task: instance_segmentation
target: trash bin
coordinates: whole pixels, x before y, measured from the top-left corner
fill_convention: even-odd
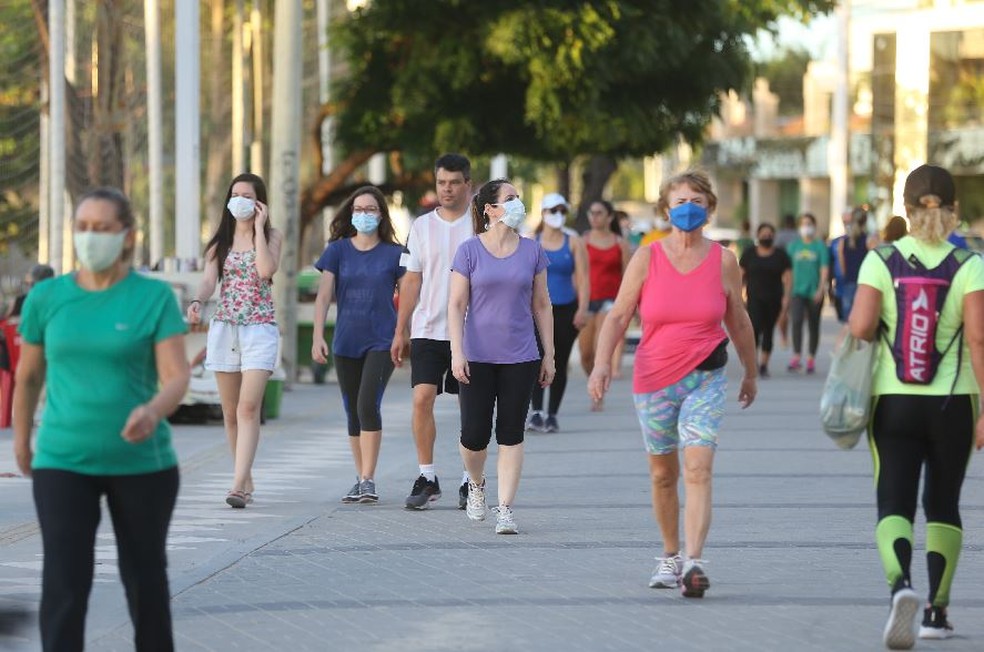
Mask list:
[[[264,394],[262,408],[264,417],[268,419],[274,419],[279,417],[282,402],[285,374],[282,367],[278,367],[273,373],[267,383]]]

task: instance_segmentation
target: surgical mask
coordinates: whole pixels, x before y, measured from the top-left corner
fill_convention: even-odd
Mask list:
[[[116,233],[102,233],[90,231],[78,231],[73,233],[73,241],[77,257],[82,267],[93,272],[102,272],[111,267],[120,257],[122,253],[127,229]]]
[[[255,201],[246,197],[236,196],[230,198],[227,204],[227,208],[234,218],[239,221],[244,221],[250,219],[255,214]]]
[[[705,224],[707,220],[707,211],[704,207],[694,203],[690,202],[673,207],[669,212],[670,220],[672,225],[685,232],[691,232],[699,228]]]
[[[799,227],[799,233],[802,238],[810,238],[814,235],[815,231],[815,227],[811,225],[804,225]]]
[[[559,229],[565,224],[565,214],[558,212],[547,212],[543,218],[544,223],[554,229]]]
[[[351,222],[358,232],[365,234],[371,233],[377,230],[381,218],[376,214],[365,212],[357,212],[352,214],[352,218]]]
[[[526,215],[526,211],[523,203],[520,199],[516,198],[500,204],[505,211],[499,220],[512,229],[516,229],[524,222]]]
[[[765,248],[769,248],[773,246],[774,242],[774,238],[771,237],[759,238],[759,245]]]

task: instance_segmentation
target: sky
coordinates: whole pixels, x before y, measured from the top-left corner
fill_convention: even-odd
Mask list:
[[[763,30],[752,44],[752,52],[755,60],[765,60],[770,58],[777,52],[789,47],[804,47],[809,50],[816,60],[832,59],[834,55],[834,30],[835,26],[833,14],[815,18],[807,25],[791,18],[781,18],[778,22],[778,31],[776,38]]]

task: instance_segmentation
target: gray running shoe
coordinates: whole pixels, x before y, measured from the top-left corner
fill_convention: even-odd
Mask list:
[[[656,558],[658,563],[649,582],[649,588],[677,588],[680,584],[680,579],[682,574],[683,558],[678,554],[668,557]]]
[[[555,415],[548,415],[544,423],[544,427],[543,432],[548,433],[555,433],[559,432],[559,425],[557,419]]]
[[[439,482],[436,476],[433,482],[428,480],[424,475],[420,475],[415,482],[413,486],[410,494],[406,499],[405,504],[406,508],[422,510],[427,508],[430,502],[438,500],[441,496],[441,492]]]
[[[379,497],[376,491],[374,481],[370,479],[361,480],[360,487],[360,494],[359,503],[374,503],[378,502]]]
[[[466,514],[470,520],[481,521],[485,519],[486,515],[485,478],[479,486],[469,480],[468,485],[468,495],[466,509]]]
[[[361,498],[361,483],[357,480],[356,482],[346,495],[342,496],[341,502],[350,504],[359,502]]]
[[[513,516],[513,513],[510,507],[501,505],[492,509],[497,513],[497,520],[495,529],[495,533],[504,535],[511,534],[518,534],[518,529]]]
[[[538,411],[534,411],[527,420],[525,429],[530,432],[537,432],[542,433],[547,431],[544,428],[544,420],[542,415]]]

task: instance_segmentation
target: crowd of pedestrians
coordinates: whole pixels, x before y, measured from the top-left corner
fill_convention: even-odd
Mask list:
[[[632,367],[633,400],[649,465],[652,508],[663,544],[648,586],[680,589],[685,597],[702,598],[711,586],[704,551],[711,523],[713,467],[729,393],[725,372],[730,344],[742,369],[735,398],[743,409],[752,405],[769,371],[775,331],[793,330],[788,372],[815,374],[821,310],[829,293],[845,329],[882,349],[872,370],[874,399],[868,439],[874,462],[877,511],[875,538],[891,595],[883,641],[891,649],[907,649],[919,638],[940,639],[953,635],[946,608],[962,544],[959,498],[971,450],[984,448],[984,419],[977,410],[984,369],[984,262],[951,239],[957,221],[955,184],[946,169],[923,165],[907,177],[904,194],[907,217],[894,217],[879,234],[863,208],[844,211],[845,234],[825,244],[812,214],[746,230],[739,255],[703,234],[718,205],[709,177],[693,169],[664,180],[656,207],[657,227],[636,245],[623,235],[613,206],[602,199],[587,206],[589,229],[582,236],[568,227],[570,204],[559,193],[544,196],[533,236],[519,235],[528,215],[517,187],[507,179],[494,179],[475,189],[467,157],[448,153],[435,161],[436,206],[413,222],[406,243],[398,241],[384,193],[372,185],[356,189],[335,213],[321,257],[311,356],[318,363],[334,359],[356,476],[342,503],[378,503],[375,473],[382,443],[384,394],[392,373],[410,358],[413,405],[411,424],[419,464],[404,506],[418,511],[443,497],[433,457],[438,436],[434,411],[439,394],[458,396],[462,474],[456,501],[469,520],[484,521],[488,514],[486,463],[493,434],[497,445],[495,534],[519,534],[515,508],[523,465],[525,432],[563,433],[558,419],[575,340],[588,381],[589,408],[599,412],[614,379],[620,378],[625,334],[634,322],[642,328]],[[218,307],[209,322],[205,366],[216,374],[234,469],[225,503],[242,510],[255,500],[252,467],[260,437],[260,409],[265,387],[278,362],[278,335],[271,288],[284,236],[270,225],[265,184],[257,175],[242,174],[231,180],[216,231],[204,249],[204,275],[183,316],[168,286],[131,270],[136,222],[126,196],[112,188],[96,189],[79,199],[72,222],[79,271],[51,279],[32,274],[33,290],[19,306],[23,341],[14,400],[14,451],[22,473],[31,476],[45,554],[40,617],[44,649],[80,649],[103,495],[111,515],[138,649],[173,649],[164,544],[178,491],[178,469],[167,420],[186,392],[190,374],[184,346],[185,326],[203,323],[202,305],[219,289]],[[923,470],[928,594],[924,603],[915,592],[910,572],[920,474]],[[47,396],[41,426],[32,445],[33,416],[46,382]],[[323,337],[330,303],[338,306],[331,343]],[[921,344],[912,344],[913,325],[931,325]]]

